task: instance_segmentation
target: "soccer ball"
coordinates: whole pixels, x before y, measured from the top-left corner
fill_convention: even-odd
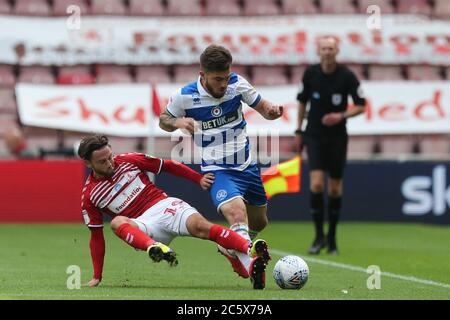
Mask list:
[[[309,274],[309,270],[308,266],[305,261],[301,258],[297,256],[292,255],[288,255],[278,260],[274,268],[273,272],[273,276],[278,286],[283,289],[300,289],[304,286],[308,279]]]

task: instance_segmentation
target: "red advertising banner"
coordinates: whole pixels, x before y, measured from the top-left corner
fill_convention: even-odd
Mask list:
[[[85,178],[83,162],[78,160],[52,161],[30,160],[22,160],[20,161],[0,161],[0,174],[1,180],[0,191],[1,197],[0,222],[76,222],[83,223],[80,206],[81,198],[81,192]]]

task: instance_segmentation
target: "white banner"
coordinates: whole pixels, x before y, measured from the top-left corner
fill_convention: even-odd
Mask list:
[[[147,136],[152,132],[158,136],[170,135],[159,128],[157,116],[152,108],[152,92],[150,86],[144,85],[56,86],[42,86],[20,84],[17,89],[18,104],[21,121],[27,125],[86,132],[96,131],[119,136],[133,136],[140,137]],[[363,86],[367,101],[366,113],[348,120],[348,132],[353,135],[450,133],[450,85],[446,82],[364,82]],[[298,107],[296,99],[298,87],[292,85],[276,87],[257,87],[258,92],[266,99],[284,105],[284,114],[282,118],[269,122],[249,106],[244,106],[244,117],[248,123],[247,130],[250,135],[269,131],[277,132],[282,136],[291,136],[296,128]],[[155,88],[156,97],[161,107],[164,108],[171,94],[177,90],[180,86],[173,84],[159,86]]]
[[[450,133],[450,85],[446,82],[400,82],[363,82],[362,86],[366,95],[367,105],[365,114],[349,119],[347,126],[350,135],[408,134],[435,133]],[[269,130],[279,132],[280,137],[292,135],[297,126],[298,103],[296,97],[298,90],[298,86],[290,85],[286,86],[257,87],[257,91],[267,100],[284,105],[284,114],[282,118],[275,121],[266,120],[250,107],[245,107],[244,116],[248,124],[247,131],[250,135]],[[171,93],[177,89],[177,85],[160,85],[157,89],[160,99],[160,103],[164,106]],[[159,127],[154,129],[157,134],[164,134]]]
[[[116,136],[133,137],[144,137],[149,136],[152,127],[150,124],[154,118],[152,112],[150,90],[150,85],[109,85],[87,86],[63,86],[20,84],[16,86],[16,93],[20,119],[23,124],[33,126],[84,132],[97,132]]]
[[[82,17],[78,20],[59,18],[0,17],[0,63],[21,64],[67,65],[96,63],[145,64],[157,63],[164,64],[183,63],[187,64],[198,63],[200,53],[211,43],[219,43],[229,47],[237,64],[288,64],[311,63],[316,61],[316,40],[325,35],[332,35],[339,39],[341,45],[340,60],[344,62],[367,63],[417,63],[450,64],[450,21],[430,20],[426,17],[403,15],[382,15],[378,20],[369,15],[245,17],[172,17],[168,18],[108,17]]]

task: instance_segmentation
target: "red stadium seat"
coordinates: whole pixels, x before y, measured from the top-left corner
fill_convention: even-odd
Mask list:
[[[349,69],[353,71],[358,79],[360,81],[365,79],[364,69],[364,65],[360,64],[348,64]]]
[[[13,69],[12,66],[6,65],[0,65],[0,87],[2,87],[13,88],[15,84],[15,77],[13,73]]]
[[[254,66],[253,69],[253,77],[252,77],[254,85],[284,85],[289,83],[288,79],[286,75],[286,71],[284,66]]]
[[[385,135],[380,137],[380,141],[381,153],[384,155],[394,156],[404,154],[409,154],[413,153],[413,149],[415,141],[412,136],[406,135]]]
[[[136,66],[136,82],[141,83],[152,83],[156,84],[163,83],[170,83],[171,79],[169,73],[167,65],[151,65],[149,66]]]
[[[0,89],[0,112],[1,114],[6,113],[13,114],[15,115],[17,111],[16,103],[14,95],[14,90],[12,89]]]
[[[324,14],[353,14],[357,13],[357,11],[354,5],[352,0],[320,0],[320,12]]]
[[[241,9],[239,5],[237,0],[230,0],[226,1],[220,0],[209,0],[206,2],[205,13],[206,15],[211,16],[239,16],[241,13]]]
[[[20,74],[18,78],[18,82],[32,83],[41,84],[55,84],[55,79],[51,67],[39,66],[23,66],[20,70]]]
[[[318,9],[313,0],[283,0],[282,3],[282,13],[286,15],[293,15],[312,14],[316,14],[318,13]]]
[[[417,14],[430,15],[431,13],[431,8],[429,5],[428,0],[397,0],[397,12],[403,14]],[[448,3],[447,1],[447,5],[448,7]]]
[[[128,14],[127,13],[127,9],[124,4],[121,0],[92,0],[91,11],[92,9],[92,14],[97,15],[116,15],[120,16]]]
[[[434,16],[441,19],[449,19],[450,21],[450,6],[448,0],[434,0],[435,6],[434,4],[433,15]]]
[[[130,15],[135,16],[161,16],[165,14],[165,9],[163,5],[162,4],[161,0],[130,0]]]
[[[0,137],[3,137],[4,133],[12,129],[17,127],[18,123],[17,115],[15,114],[2,114],[0,117]],[[0,140],[4,140],[2,139],[0,139]]]
[[[129,71],[129,67],[122,65],[97,65],[96,69],[97,79],[97,83],[132,83],[133,80]]]
[[[246,0],[244,3],[243,14],[247,16],[272,15],[279,15],[280,13],[280,9],[274,0]]]
[[[367,157],[373,155],[374,151],[375,141],[375,137],[373,136],[349,136],[348,151],[348,157],[350,158],[354,158]]]
[[[95,83],[95,79],[90,71],[90,67],[82,65],[83,66],[77,66],[63,67],[59,68],[59,74],[57,80],[58,84],[91,84]]]
[[[393,5],[392,0],[359,0],[359,7],[360,13],[365,14],[367,13],[367,9],[369,6],[374,5],[378,6],[383,14],[391,14],[395,12],[394,9]]]
[[[249,73],[248,72],[248,66],[244,65],[235,65],[233,64],[231,68],[231,71],[241,76],[247,80],[247,81],[251,82],[251,78]]]
[[[369,79],[372,80],[404,80],[403,74],[402,67],[398,65],[371,65],[369,69]]]
[[[411,80],[442,80],[442,71],[440,66],[422,65],[409,65],[408,70],[408,79]]]
[[[447,135],[422,135],[420,138],[420,150],[422,155],[427,156],[427,155],[432,156],[442,156],[447,157],[450,153],[450,137]]]
[[[11,8],[8,1],[6,0],[0,0],[0,14],[4,14],[6,15],[11,13]]]
[[[50,14],[50,8],[46,0],[16,0],[15,5],[12,11],[12,13],[17,15],[36,16],[49,16]]]
[[[167,11],[167,15],[172,16],[201,16],[202,14],[202,9],[201,4],[199,0],[167,0],[168,2]]]
[[[179,83],[189,83],[197,80],[199,75],[199,70],[200,70],[198,65],[175,65],[174,68],[174,82]]]
[[[88,14],[90,13],[90,9],[85,0],[54,0],[53,3],[53,14],[56,16],[68,16],[67,9],[69,6],[74,5],[79,7],[82,15]]]
[[[291,81],[289,81],[293,84],[300,84],[303,78],[303,75],[307,67],[306,65],[299,65],[291,67]]]

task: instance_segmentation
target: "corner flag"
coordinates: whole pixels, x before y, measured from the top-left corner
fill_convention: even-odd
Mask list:
[[[293,193],[301,191],[301,156],[297,156],[290,160],[280,163],[269,168],[263,172],[261,176],[262,180],[266,193],[268,199],[269,199],[276,194],[283,193]]]

